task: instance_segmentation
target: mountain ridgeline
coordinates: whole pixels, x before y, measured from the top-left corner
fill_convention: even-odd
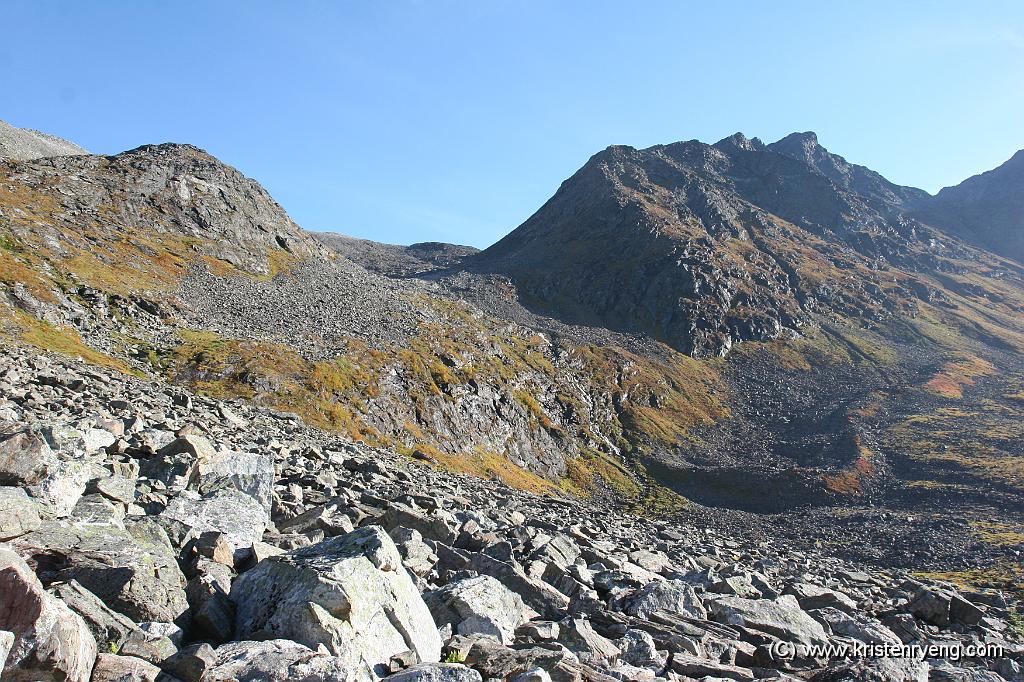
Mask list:
[[[550,494],[607,497],[637,509],[727,508],[763,512],[812,505],[940,508],[952,499],[978,512],[1021,500],[1020,443],[1007,436],[1022,413],[1018,392],[1024,345],[1024,287],[1022,283],[1019,154],[1002,167],[937,194],[900,186],[823,148],[813,133],[795,133],[769,145],[738,134],[712,144],[690,141],[639,149],[615,145],[595,155],[522,225],[485,251],[433,242],[402,247],[301,230],[258,184],[191,145],[149,145],[114,156],[69,155],[0,162],[0,232],[4,293],[0,300],[4,334],[16,342],[80,356],[100,366],[147,376],[223,399],[232,398],[299,415],[309,424],[431,464]],[[937,437],[963,433],[956,457]]]
[[[487,250],[431,242],[400,246],[302,230],[258,183],[190,144],[157,144],[103,157],[38,132],[0,126],[0,477],[0,672],[5,680],[269,680],[591,682],[615,681],[1019,682],[1024,655],[1024,440],[1024,266],[1021,261],[1021,152],[1002,167],[930,197],[826,151],[811,132],[767,144],[738,134],[712,145],[691,141],[638,149],[615,145],[595,155],[530,219]],[[977,657],[849,658],[845,646],[901,646],[987,647]]]

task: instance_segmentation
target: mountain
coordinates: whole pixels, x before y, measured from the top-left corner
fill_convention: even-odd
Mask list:
[[[0,120],[0,158],[8,158],[18,160],[26,160],[44,157],[76,155],[82,155],[90,153],[81,147],[66,140],[34,130],[18,128]]]
[[[4,679],[212,679],[377,679],[403,667],[397,679],[732,679],[885,680],[1014,678],[1022,654],[1024,471],[1024,267],[963,239],[950,227],[964,224],[920,190],[901,187],[824,149],[810,132],[769,144],[737,134],[710,146],[695,140],[641,149],[613,146],[595,155],[525,223],[485,251],[445,244],[391,245],[302,230],[256,181],[190,144],[147,145],[112,156],[83,155],[0,161],[0,555],[0,648]],[[807,647],[853,641],[999,645],[1005,653],[954,661],[852,661],[840,653],[811,655]]]
[[[797,333],[813,313],[828,313],[872,321],[913,309],[919,299],[934,295],[935,287],[918,274],[931,270],[943,259],[973,258],[963,246],[915,219],[904,206],[922,200],[926,193],[893,185],[876,173],[850,164],[819,146],[813,133],[795,134],[769,146],[738,134],[711,146],[694,140],[641,150],[613,146],[590,159],[536,214],[502,240],[466,262],[469,268],[508,276],[517,284],[526,306],[574,321],[649,335],[695,356],[724,355],[737,341],[774,339]]]
[[[958,185],[941,189],[932,202],[926,202],[920,209],[924,218],[972,243],[1018,262],[1024,262],[1024,196],[1020,190],[1024,185],[1024,149],[997,168],[968,178]]]

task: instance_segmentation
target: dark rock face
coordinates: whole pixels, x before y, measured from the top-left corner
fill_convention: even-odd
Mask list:
[[[878,173],[860,165],[850,163],[841,156],[832,153],[820,145],[815,132],[791,133],[766,148],[802,162],[830,180],[839,188],[879,201],[899,206],[907,203],[925,200],[929,196],[926,192],[915,188],[900,186],[890,182]]]
[[[771,146],[738,134],[712,145],[691,141],[638,150],[624,146],[611,147],[593,157],[530,219],[498,243],[464,262],[473,270],[508,275],[519,288],[523,303],[559,318],[629,332],[646,333],[694,356],[724,355],[736,341],[774,339],[801,328],[810,312],[826,310],[871,317],[878,306],[892,307],[883,297],[861,289],[862,281],[839,297],[830,291],[831,268],[871,267],[874,262],[918,268],[921,237],[928,229],[903,215],[903,204],[926,195],[921,191],[893,185],[876,173],[850,163],[820,147],[812,133],[792,135]]]
[[[964,239],[1005,257],[1024,262],[1024,149],[997,168],[969,178],[958,185],[942,189],[931,201],[924,202],[919,209],[923,218]]]

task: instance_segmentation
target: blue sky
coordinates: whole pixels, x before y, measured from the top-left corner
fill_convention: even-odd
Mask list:
[[[792,131],[815,130],[825,146],[896,181],[933,191],[1000,164],[1024,145],[1024,2],[850,2],[613,2],[589,1],[185,2],[7,0],[4,4],[5,35],[0,45],[0,119],[67,137],[98,153],[113,153],[147,143],[170,141],[195,143],[263,183],[302,226],[397,243],[437,240],[487,246],[527,218],[592,154],[611,144],[642,146],[695,138],[712,142],[739,130],[770,142]]]

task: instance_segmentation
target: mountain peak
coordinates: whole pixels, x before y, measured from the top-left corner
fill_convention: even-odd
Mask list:
[[[760,151],[766,148],[763,142],[758,137],[748,138],[743,132],[738,132],[723,139],[712,145],[718,148],[735,147],[747,151]]]

